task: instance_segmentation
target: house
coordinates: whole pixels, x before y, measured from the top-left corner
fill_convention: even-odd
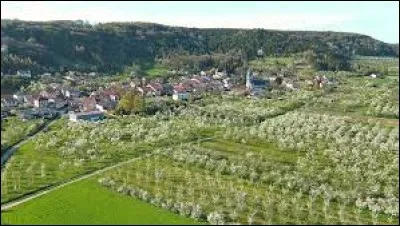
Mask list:
[[[169,96],[173,95],[174,91],[174,87],[170,84],[163,84],[162,87],[163,85],[163,90],[164,94]]]
[[[163,86],[159,83],[151,83],[146,85],[147,91],[150,91],[151,92],[153,96],[159,96],[163,94],[164,94],[163,91]]]
[[[380,75],[376,73],[372,73],[369,75],[371,78],[375,78],[380,77]]]
[[[147,86],[143,88],[144,92],[145,95],[149,97],[152,96],[156,96],[155,92],[153,92],[153,91],[149,86],[148,88]]]
[[[2,44],[1,47],[1,53],[7,53],[8,49],[8,46],[6,44]]]
[[[34,107],[39,108],[43,108],[48,106],[48,98],[46,97],[40,96],[34,99]]]
[[[19,102],[23,102],[24,100],[24,93],[20,92],[16,92],[18,93],[13,94],[13,98],[17,101]]]
[[[98,121],[104,119],[104,113],[100,111],[92,111],[88,112],[71,112],[69,113],[69,117],[70,121],[78,122],[79,121],[89,121],[93,122],[94,121]]]
[[[116,108],[117,104],[118,103],[114,101],[106,100],[103,99],[99,101],[96,105],[96,109],[103,112],[107,112],[108,110],[112,110]]]
[[[61,85],[57,83],[52,83],[48,85],[50,86],[49,87],[53,89],[53,90],[57,90],[61,91]]]
[[[2,98],[1,101],[2,107],[14,107],[18,106],[18,101],[11,97],[5,97],[7,98]]]
[[[293,83],[291,83],[284,81],[283,83],[287,89],[292,90],[297,90],[297,88],[295,88]]]
[[[54,102],[54,99],[58,97],[59,95],[59,93],[58,92],[51,89],[51,88],[47,90],[45,90],[40,92],[39,95],[41,95],[43,97],[48,98],[50,102]]]
[[[323,86],[323,78],[318,75],[314,77],[313,82],[317,87],[322,88]]]
[[[65,74],[68,75],[66,77],[68,80],[68,76],[70,78],[75,76],[76,72],[74,71],[69,71]]]
[[[65,97],[70,98],[76,98],[80,97],[80,93],[79,90],[74,89],[70,88],[64,88],[64,86],[61,90],[61,92]]]
[[[1,121],[2,121],[7,118],[10,114],[9,110],[1,109]]]
[[[189,93],[187,92],[184,92],[180,93],[174,93],[172,97],[174,101],[175,100],[180,100],[180,101],[184,100],[188,100],[189,96]]]
[[[138,92],[138,94],[139,92],[141,96],[145,95],[145,90],[142,88],[138,86],[137,85],[136,89]]]
[[[213,79],[222,79],[227,76],[226,72],[219,72],[217,70],[213,76]]]
[[[116,90],[113,88],[110,88],[106,89],[99,93],[99,96],[104,99],[109,99],[113,101],[116,101],[120,99],[120,93]]]
[[[59,109],[61,109],[67,106],[67,101],[61,98],[57,98],[53,100],[55,101],[51,103],[54,103],[54,108]]]
[[[173,97],[172,95],[173,100],[178,100],[182,101],[183,100],[188,100],[189,96],[189,94],[185,88],[180,84],[175,86],[174,85],[174,90]]]
[[[269,81],[257,78],[254,77],[252,71],[249,69],[246,75],[246,87],[247,89],[250,93],[250,95],[261,95],[265,93],[269,85]]]
[[[34,104],[34,100],[36,96],[32,95],[26,95],[22,98],[24,98],[24,103],[26,103],[26,105],[33,106]]]
[[[27,78],[31,78],[31,71],[29,70],[20,70],[22,71],[17,71],[17,76]]]
[[[96,100],[94,97],[85,97],[83,101],[83,103],[82,107],[84,112],[87,112],[94,111],[96,108],[97,101]]]
[[[264,52],[262,48],[261,48],[257,50],[257,56],[263,56],[264,54]]]
[[[320,88],[328,87],[331,88],[336,88],[338,84],[338,80],[334,78],[328,78],[325,76],[323,76],[320,83]]]
[[[225,89],[225,91],[230,91],[232,88],[232,84],[228,81],[231,79],[227,78],[223,80],[223,85]]]
[[[83,108],[82,106],[83,104],[81,100],[77,99],[69,99],[68,101],[67,99],[67,104],[70,110],[74,111],[78,111]]]
[[[38,76],[41,78],[51,78],[51,73],[45,72],[47,73],[44,73]]]

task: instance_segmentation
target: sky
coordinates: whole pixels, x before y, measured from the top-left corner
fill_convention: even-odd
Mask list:
[[[312,1],[296,2],[260,2],[256,1],[230,2],[180,2],[167,1],[139,2],[111,1],[105,2],[87,1],[75,2],[61,1],[57,2],[23,1],[1,1],[1,18],[39,21],[58,20],[86,20],[93,23],[116,21],[134,21],[153,22],[167,25],[204,28],[258,28],[284,30],[306,30],[354,32],[371,36],[379,40],[390,43],[399,43],[399,1],[353,2],[349,1],[333,2],[316,2]]]

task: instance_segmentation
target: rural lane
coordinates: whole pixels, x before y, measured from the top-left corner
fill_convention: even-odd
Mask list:
[[[52,186],[44,190],[42,190],[35,194],[33,194],[24,198],[20,200],[13,201],[9,203],[7,203],[1,206],[1,211],[6,210],[33,199],[37,198],[50,192],[61,188],[74,183],[91,177],[120,166],[133,162],[137,160],[141,159],[141,157],[137,157],[114,165],[112,166],[106,167],[104,168],[82,176],[67,182],[54,186]],[[187,143],[194,143],[207,140],[211,140],[214,138],[204,138],[195,141],[189,142]]]

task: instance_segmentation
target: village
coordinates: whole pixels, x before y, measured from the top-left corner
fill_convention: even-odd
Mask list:
[[[192,98],[199,99],[205,94],[221,95],[222,94],[240,96],[251,98],[260,98],[267,97],[268,92],[275,88],[288,91],[298,91],[300,87],[298,79],[281,75],[263,77],[248,69],[243,81],[232,75],[217,70],[212,74],[202,71],[196,75],[184,76],[166,81],[162,79],[150,79],[135,77],[123,81],[106,83],[97,87],[90,86],[88,81],[97,76],[95,72],[87,73],[72,71],[66,72],[61,80],[53,79],[51,73],[45,73],[37,77],[46,84],[44,88],[35,92],[19,91],[1,99],[1,120],[5,119],[10,115],[16,115],[23,120],[41,118],[50,119],[68,113],[70,121],[97,121],[105,117],[105,114],[112,112],[116,108],[124,93],[133,91],[144,98],[162,98],[171,99],[177,102],[186,101]],[[305,81],[309,87],[323,88],[325,86],[334,87],[338,84],[337,80],[316,75],[314,79]],[[30,71],[18,71],[16,76],[32,78]],[[76,87],[85,87],[84,92]],[[53,76],[60,77],[61,73],[57,73]]]

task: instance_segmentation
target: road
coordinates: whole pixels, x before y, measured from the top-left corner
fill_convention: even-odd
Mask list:
[[[22,140],[18,142],[6,150],[5,150],[3,155],[1,157],[1,166],[3,166],[12,154],[20,148],[20,146],[24,144],[33,138],[40,132],[46,129],[53,123],[54,123],[57,118],[56,118],[49,121],[45,122],[45,126],[33,134],[28,136]]]
[[[37,198],[48,193],[66,186],[74,183],[91,177],[120,166],[133,162],[142,158],[139,157],[135,158],[104,168],[82,176],[59,185],[52,186],[44,190],[42,190],[34,194],[27,196],[20,200],[13,201],[9,203],[7,203],[1,206],[1,211],[10,209],[11,208],[26,202],[33,199]],[[208,140],[212,140],[214,138],[205,138],[194,141],[188,143],[195,143]]]

